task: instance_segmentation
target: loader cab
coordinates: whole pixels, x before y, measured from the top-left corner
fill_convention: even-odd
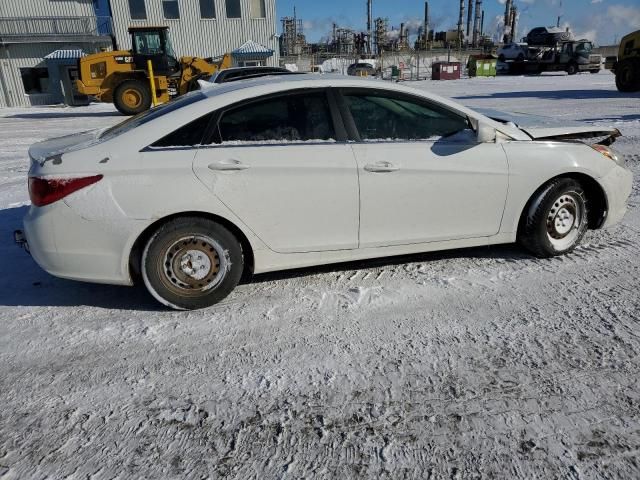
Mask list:
[[[131,36],[132,54],[136,68],[139,70],[146,70],[148,60],[151,60],[154,71],[154,74],[161,75],[170,76],[180,71],[180,66],[173,50],[168,32],[168,27],[162,26],[160,27],[130,27],[129,32]]]

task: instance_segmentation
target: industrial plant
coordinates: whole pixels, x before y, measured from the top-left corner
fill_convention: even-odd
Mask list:
[[[484,35],[484,11],[482,7],[482,0],[460,0],[459,20],[456,29],[445,31],[435,31],[430,22],[430,10],[429,1],[425,1],[423,21],[419,27],[411,30],[408,24],[391,25],[388,18],[373,16],[373,0],[367,0],[365,4],[366,28],[361,31],[334,24],[330,33],[323,42],[315,43],[308,43],[303,31],[303,21],[295,14],[282,18],[281,53],[283,57],[316,53],[322,53],[338,55],[380,55],[386,52],[397,52],[415,50],[428,50],[448,48],[465,49],[469,48],[476,49],[492,45],[491,39]],[[510,39],[514,36],[517,14],[517,9],[513,4],[513,0],[508,0],[505,16],[505,25],[510,25],[505,30],[505,37]],[[466,29],[464,21],[466,11]]]

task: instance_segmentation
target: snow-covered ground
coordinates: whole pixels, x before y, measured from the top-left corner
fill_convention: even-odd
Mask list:
[[[569,256],[542,261],[513,246],[451,251],[261,276],[242,286],[221,305],[202,311],[183,313],[163,310],[141,289],[75,283],[49,277],[12,243],[12,235],[26,209],[27,146],[37,140],[121,121],[110,106],[0,110],[0,478],[300,478],[640,478],[640,130],[640,94],[619,94],[609,73],[596,75],[520,77],[412,84],[459,100],[465,104],[615,125],[626,135],[615,144],[637,176],[629,211],[622,224],[607,231],[590,232],[582,246]]]

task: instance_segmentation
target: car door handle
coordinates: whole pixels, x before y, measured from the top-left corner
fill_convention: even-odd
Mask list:
[[[222,161],[218,162],[214,162],[208,165],[208,169],[216,171],[234,171],[245,170],[249,168],[250,166],[243,163],[237,160],[232,159],[230,160]]]
[[[370,172],[376,173],[395,172],[400,168],[389,162],[377,162],[379,163],[365,165],[364,170]]]

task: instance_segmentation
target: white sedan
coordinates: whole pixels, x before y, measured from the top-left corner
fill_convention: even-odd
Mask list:
[[[443,98],[395,84],[347,77],[332,78],[303,75],[235,82],[192,93],[105,130],[86,132],[38,143],[30,148],[29,191],[32,205],[16,238],[27,243],[34,260],[51,275],[84,281],[130,285],[140,278],[154,297],[165,305],[178,309],[202,308],[217,303],[231,292],[244,274],[256,273],[385,256],[518,241],[535,255],[543,257],[567,253],[578,244],[588,228],[608,227],[623,217],[633,177],[609,146],[620,133],[615,129],[586,126],[548,126],[544,121],[489,112],[487,116]]]
[[[528,44],[524,43],[509,43],[511,44],[506,44],[499,49],[498,50],[498,59],[501,63],[507,60],[511,60],[524,61],[528,56]]]

